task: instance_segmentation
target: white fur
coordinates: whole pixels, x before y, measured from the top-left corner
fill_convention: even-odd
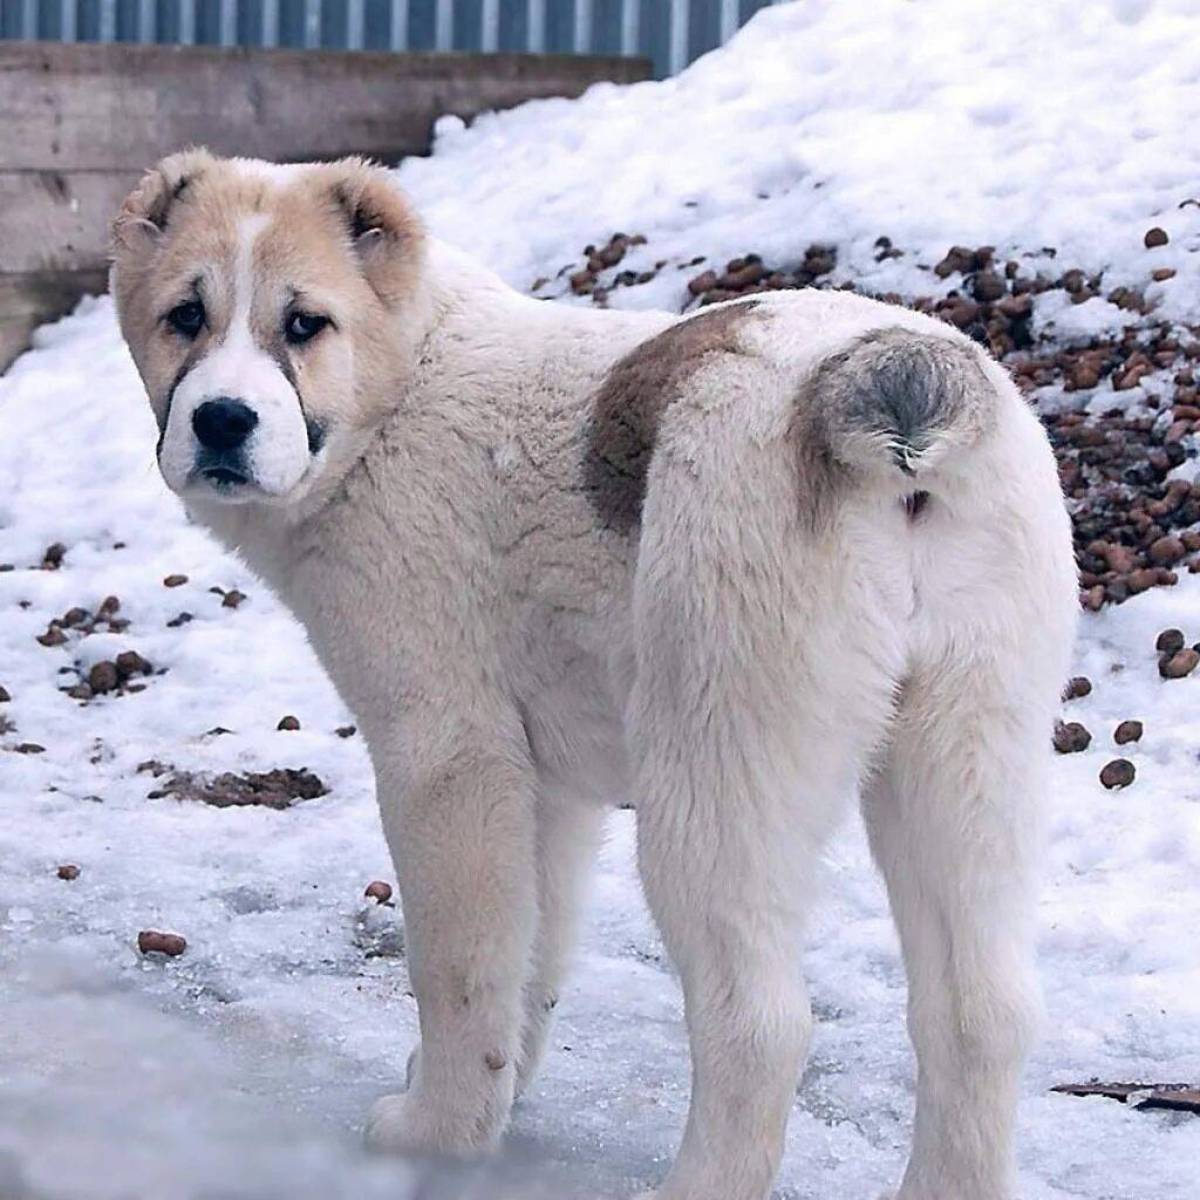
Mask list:
[[[254,484],[268,497],[286,496],[300,481],[310,466],[307,429],[297,394],[276,362],[256,341],[251,330],[251,313],[256,290],[254,247],[258,236],[269,226],[270,216],[258,213],[239,222],[231,317],[222,341],[199,360],[175,389],[159,459],[164,478],[174,490],[182,492],[189,488],[211,492],[207,484],[195,480],[196,453],[200,447],[192,426],[194,411],[206,401],[226,397],[243,401],[256,413],[259,422],[248,438],[245,457]]]
[[[411,979],[420,1007],[421,1041],[408,1092],[379,1102],[367,1131],[373,1145],[409,1152],[468,1153],[494,1146],[541,1053],[601,802],[632,798],[638,809],[640,862],[649,902],[683,980],[695,1087],[686,1134],[659,1200],[764,1200],[772,1184],[812,1023],[797,958],[823,845],[858,795],[888,884],[910,978],[910,1026],[920,1063],[915,1139],[901,1200],[1014,1200],[1012,1129],[1018,1074],[1036,1009],[1029,933],[1052,716],[1066,668],[1077,600],[1069,531],[1045,434],[1004,373],[960,335],[925,317],[836,292],[772,296],[744,328],[745,353],[705,361],[663,417],[649,473],[640,537],[601,529],[579,473],[594,393],[615,359],[674,322],[668,315],[576,311],[526,300],[453,252],[434,246],[427,271],[433,310],[411,386],[330,500],[289,509],[190,501],[192,511],[245,553],[293,606],[365,732],[376,768],[381,812],[402,888]],[[903,504],[914,483],[890,468],[819,496],[797,450],[796,414],[823,363],[869,331],[897,327],[965,349],[976,364],[964,384],[988,419],[972,444],[947,444],[921,468],[929,509],[912,521]],[[264,414],[288,398],[260,356],[233,337],[182,404],[222,389],[262,404],[255,461],[281,485],[293,475],[301,430]]]

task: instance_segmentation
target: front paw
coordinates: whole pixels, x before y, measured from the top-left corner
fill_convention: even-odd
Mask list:
[[[364,1130],[364,1140],[369,1149],[377,1152],[406,1155],[417,1155],[436,1152],[432,1147],[424,1145],[418,1123],[414,1118],[408,1093],[382,1096],[372,1107]]]
[[[469,1158],[492,1151],[498,1146],[503,1131],[504,1117],[486,1104],[476,1113],[456,1110],[431,1102],[415,1088],[407,1092],[383,1097],[374,1104],[368,1119],[364,1137],[369,1150],[415,1157]]]

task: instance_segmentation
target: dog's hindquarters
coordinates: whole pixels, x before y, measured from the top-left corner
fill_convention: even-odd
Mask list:
[[[869,749],[883,737],[902,660],[900,645],[859,591],[859,567],[837,552],[839,540],[833,526],[815,534],[800,479],[787,411],[766,412],[762,403],[785,384],[769,366],[742,356],[712,363],[694,385],[719,388],[720,398],[689,394],[665,419],[649,474],[634,590],[637,673],[627,716],[638,818],[639,859],[647,897],[683,983],[693,1060],[693,1095],[686,1135],[659,1200],[764,1200],[779,1164],[786,1123],[811,1030],[808,1000],[798,969],[798,943],[826,841],[849,804]],[[859,637],[844,636],[857,620]]]
[[[1007,1199],[1008,1127],[996,1112],[1009,1106],[1021,1039],[990,1025],[969,1087],[950,1089],[947,1074],[975,1044],[974,988],[1017,1020],[1023,1009],[1020,983],[1008,994],[995,988],[998,975],[1026,958],[1022,935],[998,943],[986,935],[996,908],[1027,883],[1031,847],[1024,804],[1010,810],[996,763],[1022,755],[1031,767],[1018,780],[1032,798],[1039,787],[1035,765],[1049,737],[1048,678],[1057,675],[1071,621],[1070,549],[1049,448],[1019,398],[973,350],[929,332],[863,335],[817,370],[793,373],[750,353],[711,362],[665,416],[647,481],[634,599],[638,673],[626,723],[636,772],[640,860],[648,897],[683,982],[693,1054],[693,1101],[685,1139],[660,1200],[760,1200],[769,1192],[809,1031],[807,1000],[796,967],[799,936],[823,845],[859,784],[885,752],[898,693],[909,698],[894,733],[934,762],[889,843],[898,808],[874,822],[873,843],[888,876],[916,993],[945,986],[951,999],[913,1025],[923,1063],[970,1130],[959,1161],[944,1171],[924,1144],[947,1133],[927,1089],[905,1200]],[[910,847],[946,819],[970,842],[976,818],[986,839],[1009,839],[1014,851],[975,887],[976,909],[960,905],[952,935],[978,970],[932,978],[931,964],[956,946],[908,954],[946,915],[908,906],[893,881],[908,869],[952,892],[972,887],[979,856],[909,860]],[[994,761],[977,724],[988,711],[1001,714]],[[903,746],[890,751],[883,778],[906,780]],[[939,700],[928,712],[910,704],[932,680]],[[903,500],[916,489],[931,497],[918,511]],[[954,1023],[964,1012],[973,1025],[957,1036]],[[975,606],[991,615],[972,627]],[[984,1097],[994,1080],[1001,1099]]]
[[[909,984],[908,1025],[919,1064],[913,1148],[898,1200],[1012,1200],[1016,1193],[1013,1131],[1020,1071],[1039,1011],[1032,961],[1033,916],[1037,893],[1052,721],[1067,672],[1078,604],[1069,522],[1061,500],[1054,460],[1039,424],[1011,385],[1000,380],[994,394],[995,420],[977,448],[961,450],[951,486],[933,472],[933,496],[912,529],[912,562],[918,602],[910,628],[908,666],[886,756],[863,793],[863,811],[874,856],[884,875],[903,950]]]

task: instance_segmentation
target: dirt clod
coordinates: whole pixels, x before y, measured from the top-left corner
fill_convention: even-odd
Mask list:
[[[1138,720],[1128,719],[1121,722],[1114,731],[1114,742],[1119,745],[1140,741],[1143,735],[1144,729],[1143,723]]]
[[[137,674],[148,675],[153,673],[153,665],[133,649],[118,654],[115,661],[115,665],[122,682]]]
[[[1159,672],[1161,677],[1165,679],[1178,679],[1190,675],[1200,663],[1200,653],[1191,647],[1187,647],[1169,655],[1164,654],[1159,663]]]
[[[282,731],[299,731],[301,727],[299,720],[293,715],[286,715],[280,719],[277,725],[277,730]]]
[[[1077,753],[1086,750],[1091,743],[1092,735],[1083,725],[1077,722],[1062,723],[1058,722],[1055,728],[1053,742],[1056,751],[1061,754]]]
[[[170,957],[177,957],[185,952],[187,945],[186,939],[181,935],[153,930],[143,930],[138,934],[137,943],[139,952],[143,954],[157,953]]]
[[[1126,759],[1121,758],[1110,761],[1101,771],[1099,777],[1102,785],[1107,789],[1120,789],[1128,786],[1134,781],[1136,773],[1133,763]]]
[[[375,900],[382,905],[390,902],[393,892],[391,885],[384,881],[377,880],[370,883],[365,890],[364,895]]]
[[[1087,677],[1079,676],[1068,681],[1063,693],[1063,700],[1068,701],[1084,697],[1090,694],[1092,690],[1092,683]]]
[[[74,864],[64,864],[57,867],[56,874],[58,879],[66,881],[71,881],[77,879],[80,874],[80,868]]]
[[[120,682],[120,673],[115,662],[103,660],[91,666],[88,674],[87,682],[94,694],[104,694],[115,690]]]
[[[218,808],[258,806],[279,810],[289,808],[295,801],[313,799],[325,795],[329,790],[320,778],[306,769],[277,768],[268,772],[224,773],[214,777],[183,771],[172,772],[148,797],[154,799],[169,797],[208,804]],[[171,770],[157,761],[139,765],[157,778]]]
[[[1183,632],[1176,628],[1169,628],[1159,632],[1154,648],[1161,654],[1173,654],[1183,648],[1186,642]]]

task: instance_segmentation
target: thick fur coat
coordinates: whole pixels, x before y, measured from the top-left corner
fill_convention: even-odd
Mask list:
[[[659,1200],[764,1200],[770,1191],[812,1022],[797,957],[823,846],[848,807],[859,802],[892,902],[910,981],[909,1024],[919,1063],[914,1141],[901,1200],[1014,1200],[1013,1122],[1019,1073],[1037,1009],[1029,942],[1051,729],[1078,606],[1069,529],[1046,436],[1005,373],[968,339],[930,318],[839,292],[769,294],[687,316],[583,310],[529,300],[446,246],[430,242],[385,173],[356,162],[283,168],[192,152],[160,163],[130,198],[116,224],[114,287],[121,321],[160,425],[159,464],[194,516],[243,554],[294,610],[367,737],[401,892],[421,1033],[405,1092],[378,1101],[367,1127],[372,1145],[403,1152],[470,1153],[494,1147],[540,1059],[569,949],[579,892],[607,803],[634,802],[645,893],[682,980],[694,1064],[688,1128]]]

